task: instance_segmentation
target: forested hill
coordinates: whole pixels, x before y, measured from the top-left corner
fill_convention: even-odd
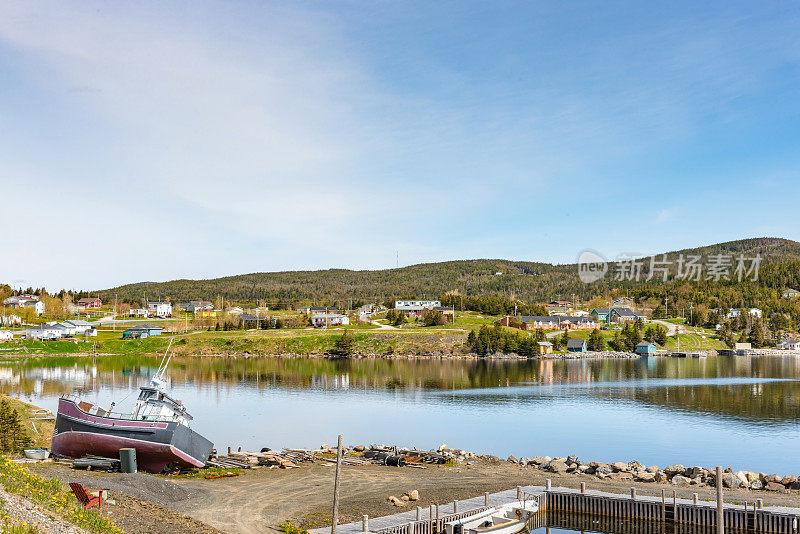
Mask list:
[[[355,271],[342,269],[256,273],[205,280],[177,280],[160,283],[143,282],[94,292],[106,300],[117,298],[140,302],[143,298],[181,300],[223,298],[245,304],[260,301],[272,306],[312,302],[339,305],[362,302],[366,303],[404,297],[433,298],[455,292],[464,295],[512,298],[531,303],[555,299],[569,300],[573,294],[583,300],[621,292],[638,293],[645,297],[673,291],[679,286],[685,288],[686,282],[664,282],[656,278],[645,282],[650,260],[646,258],[641,261],[644,267],[641,280],[615,280],[615,264],[610,265],[608,274],[603,280],[587,285],[578,280],[577,265],[557,265],[535,262],[485,259],[452,261],[414,265],[400,268],[371,271]],[[777,238],[755,238],[666,253],[672,261],[680,255],[701,255],[705,262],[711,256],[719,254],[754,257],[758,254],[763,258],[759,282],[740,284],[737,280],[714,282],[702,281],[694,284],[696,291],[710,291],[725,288],[740,296],[750,291],[779,291],[783,286],[800,287],[800,242]]]

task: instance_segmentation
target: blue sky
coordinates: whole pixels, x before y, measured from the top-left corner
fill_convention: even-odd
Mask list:
[[[141,2],[129,3],[4,0],[0,2],[0,176],[5,226],[0,281],[51,288],[101,288],[132,281],[212,277],[249,272],[339,267],[375,269],[421,262],[483,257],[570,262],[587,246],[612,257],[620,253],[652,253],[747,237],[772,236],[800,239],[800,221],[793,209],[800,192],[800,9],[798,2],[508,2]]]

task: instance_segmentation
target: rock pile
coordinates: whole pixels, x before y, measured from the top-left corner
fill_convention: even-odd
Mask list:
[[[640,482],[667,483],[676,486],[716,486],[716,470],[697,466],[687,467],[679,464],[671,465],[661,468],[657,466],[645,466],[636,461],[607,463],[595,461],[584,462],[574,455],[563,458],[538,457],[517,459],[514,455],[508,457],[508,462],[559,474],[571,473],[580,475],[593,476],[600,479],[627,480]],[[757,473],[749,471],[736,471],[729,468],[722,472],[722,483],[725,488],[776,491],[800,490],[800,482],[796,475],[781,476],[776,474]]]

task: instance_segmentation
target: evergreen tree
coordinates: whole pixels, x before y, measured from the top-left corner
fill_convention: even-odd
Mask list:
[[[594,329],[590,334],[588,341],[588,349],[592,351],[601,351],[605,350],[605,342],[603,337],[601,333],[598,329]]]

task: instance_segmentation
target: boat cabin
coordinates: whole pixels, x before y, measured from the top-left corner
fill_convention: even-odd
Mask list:
[[[174,399],[159,389],[154,387],[147,387],[143,386],[135,406],[133,415],[135,420],[158,421],[172,420],[188,426],[190,420],[192,420],[192,416],[188,413],[181,401]]]

